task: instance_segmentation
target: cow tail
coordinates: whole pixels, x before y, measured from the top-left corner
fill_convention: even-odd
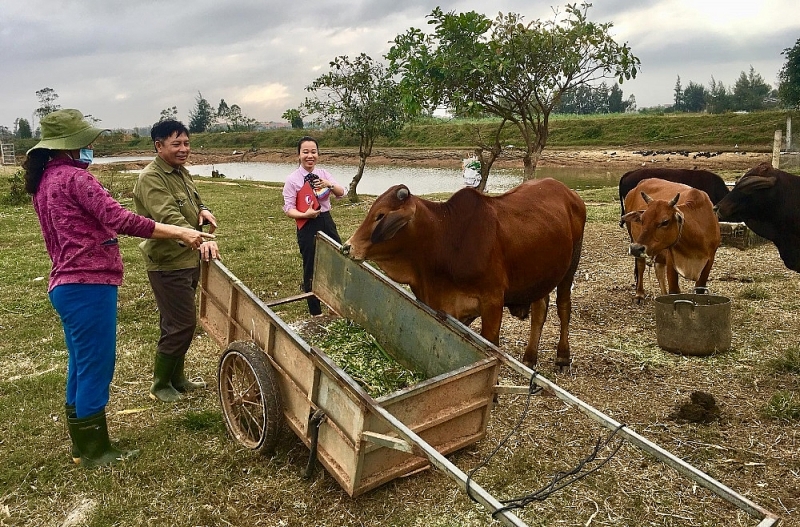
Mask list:
[[[582,251],[583,233],[580,238],[574,243],[573,248],[573,252],[568,273],[569,278],[571,283],[573,280],[578,268],[580,261]]]

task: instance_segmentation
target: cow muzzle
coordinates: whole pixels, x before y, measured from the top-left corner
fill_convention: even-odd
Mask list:
[[[628,251],[629,255],[640,258],[645,256],[646,248],[644,245],[639,244],[635,243],[630,243]]]
[[[349,256],[351,250],[351,246],[349,243],[345,243],[341,248],[341,254],[346,255],[344,256]]]

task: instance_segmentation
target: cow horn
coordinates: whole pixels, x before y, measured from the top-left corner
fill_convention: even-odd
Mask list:
[[[641,191],[642,198],[644,199],[645,203],[649,204],[652,200],[644,191]]]
[[[403,187],[402,187],[397,190],[396,196],[399,200],[403,201],[404,200],[409,196],[409,192],[407,188]]]
[[[679,193],[669,202],[669,206],[672,207],[676,205],[680,197],[680,193]]]

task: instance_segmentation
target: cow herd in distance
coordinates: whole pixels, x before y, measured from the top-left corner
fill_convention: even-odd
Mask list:
[[[461,189],[444,202],[433,202],[411,194],[405,185],[395,185],[377,198],[354,233],[343,245],[343,253],[356,260],[372,260],[394,281],[408,285],[420,301],[469,325],[475,318],[481,317],[481,335],[498,346],[504,306],[518,319],[531,318],[531,331],[523,362],[531,367],[537,365],[539,343],[549,304],[550,293],[554,290],[561,329],[554,366],[563,371],[571,364],[568,330],[571,313],[571,291],[581,254],[587,209],[578,194],[559,181],[547,178],[527,181],[500,196],[489,196],[470,188]],[[719,221],[742,222],[756,234],[774,243],[786,267],[800,273],[800,178],[763,163],[745,173],[730,190],[721,177],[709,171],[694,169],[640,168],[626,173],[618,181],[621,210],[620,225],[626,227],[630,238],[629,254],[635,258],[636,291],[633,299],[638,303],[645,299],[642,276],[648,261],[653,264],[661,294],[680,294],[679,276],[695,282],[695,291],[704,291],[721,241]]]

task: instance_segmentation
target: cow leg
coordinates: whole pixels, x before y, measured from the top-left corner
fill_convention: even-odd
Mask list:
[[[530,318],[531,321],[529,341],[523,357],[523,363],[528,366],[532,367],[536,365],[538,361],[538,349],[541,337],[543,327],[547,314],[549,302],[549,295],[546,295],[545,297],[532,303]]]
[[[702,271],[698,279],[695,284],[695,287],[698,288],[698,287],[702,288],[706,287],[709,275],[714,262],[714,256],[712,256],[707,262]]]
[[[643,284],[643,278],[646,265],[646,260],[643,258],[635,258],[636,280],[636,290],[634,299],[635,303],[639,304],[643,301],[645,296]]]
[[[668,288],[672,288],[672,281],[670,277],[669,267],[663,263],[654,262],[655,273],[659,286],[660,291],[662,295],[666,295],[668,292]]]
[[[568,368],[571,363],[568,331],[571,315],[571,296],[572,280],[567,283],[563,282],[558,286],[556,299],[557,311],[560,322],[560,335],[555,362],[556,367],[563,371]]]
[[[502,301],[499,305],[481,306],[481,336],[496,345],[499,345],[499,340],[503,311]]]

